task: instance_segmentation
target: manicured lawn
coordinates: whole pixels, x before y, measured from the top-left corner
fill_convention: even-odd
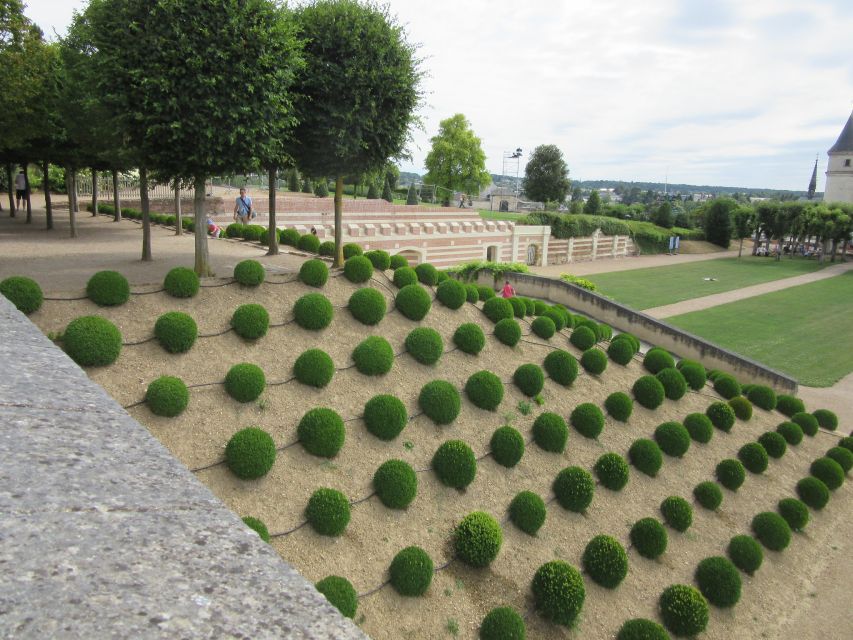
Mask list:
[[[813,272],[821,268],[817,261],[800,258],[784,258],[778,262],[770,258],[744,256],[740,261],[736,258],[724,258],[673,265],[585,276],[596,284],[600,292],[624,304],[640,310],[656,307],[698,297],[724,292],[752,285]],[[572,267],[567,264],[567,272]]]
[[[853,271],[842,275],[731,303],[665,319],[670,323],[795,377],[801,384],[819,387],[830,386],[853,370]]]
[[[481,218],[488,220],[511,220],[513,221],[527,216],[523,213],[493,211],[485,209],[478,209],[478,212]]]

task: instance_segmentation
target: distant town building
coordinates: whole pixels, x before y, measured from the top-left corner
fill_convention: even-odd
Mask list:
[[[835,144],[828,151],[829,160],[826,175],[826,183],[824,197],[824,202],[842,202],[853,203],[853,114],[852,112]]]

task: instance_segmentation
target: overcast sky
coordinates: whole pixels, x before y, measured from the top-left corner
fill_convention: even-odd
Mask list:
[[[806,189],[816,154],[820,154],[818,189],[823,190],[827,150],[836,139],[853,108],[853,0],[739,0],[650,0],[641,3],[624,0],[390,0],[390,9],[408,29],[410,41],[419,43],[426,71],[426,105],[421,111],[425,130],[414,132],[413,162],[403,162],[403,169],[424,173],[423,162],[440,120],[463,112],[482,141],[490,172],[501,173],[504,152],[522,147],[521,174],[530,151],[539,144],[558,144],[575,179],[616,179],[716,185]],[[26,13],[49,35],[64,32],[81,0],[30,0]]]

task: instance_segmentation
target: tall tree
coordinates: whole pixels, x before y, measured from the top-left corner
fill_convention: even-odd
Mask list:
[[[743,206],[739,206],[732,214],[734,225],[734,230],[735,236],[739,241],[739,247],[738,260],[742,255],[744,240],[750,236],[752,232],[754,223],[754,213],[751,207]]]
[[[657,225],[668,229],[672,228],[674,224],[674,219],[670,202],[666,200],[654,209],[651,216],[652,222]]]
[[[568,167],[559,148],[555,145],[540,145],[535,148],[526,166],[522,187],[527,197],[535,201],[563,203],[571,187],[568,176],[569,172]]]
[[[731,242],[733,221],[732,220],[732,213],[737,207],[737,202],[729,198],[715,198],[708,206],[705,212],[704,220],[705,228],[705,236],[708,241],[727,249]]]
[[[431,139],[432,147],[425,160],[425,166],[428,172],[424,177],[424,183],[440,186],[451,191],[461,191],[465,193],[477,195],[481,188],[491,183],[491,177],[485,166],[485,154],[481,147],[481,140],[474,133],[466,117],[462,114],[457,114],[440,122],[438,134]]]
[[[593,189],[584,205],[583,212],[590,215],[598,215],[601,210],[601,199],[598,190]]]

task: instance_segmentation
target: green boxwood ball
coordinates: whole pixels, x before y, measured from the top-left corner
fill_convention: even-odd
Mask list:
[[[440,334],[433,329],[425,327],[419,327],[410,332],[406,338],[405,345],[407,352],[417,361],[422,364],[429,365],[435,364],[440,358],[443,353],[444,348],[443,341]]]
[[[359,244],[353,243],[345,243],[342,248],[343,256],[345,260],[355,256],[359,256],[363,255],[363,251]]]
[[[532,427],[532,433],[534,442],[541,448],[546,451],[557,453],[562,453],[565,449],[566,444],[568,437],[568,429],[565,421],[560,415],[550,412],[543,412],[536,418]]]
[[[585,598],[585,590],[583,580],[579,572],[573,567],[567,563],[559,560],[555,560],[544,564],[536,571],[531,586],[536,608],[542,617],[553,623],[569,627],[574,623],[582,608]]]
[[[804,434],[802,428],[797,424],[793,422],[784,422],[777,426],[776,432],[780,434],[786,440],[787,444],[795,446],[801,444]]]
[[[734,377],[728,374],[720,373],[714,380],[714,388],[723,398],[730,399],[739,396],[741,392],[740,385]]]
[[[449,440],[439,446],[432,459],[432,467],[441,482],[446,485],[458,489],[464,489],[475,479],[477,468],[477,463],[473,452],[467,444],[460,440]]]
[[[544,374],[542,368],[534,364],[523,364],[516,369],[513,375],[513,382],[518,387],[521,392],[530,397],[538,395],[542,390],[544,386]]]
[[[597,338],[593,330],[585,326],[580,326],[573,330],[570,336],[570,343],[582,351],[586,351],[595,345]]]
[[[417,474],[409,464],[401,460],[393,459],[385,462],[377,469],[373,477],[373,487],[378,497],[385,506],[392,509],[406,509],[416,496],[418,485]]]
[[[853,452],[843,447],[836,446],[829,449],[826,453],[826,457],[830,458],[839,464],[839,465],[846,474],[853,468]]]
[[[661,449],[653,440],[642,438],[634,441],[629,450],[629,460],[639,471],[651,477],[655,477],[663,462]]]
[[[515,610],[510,607],[499,607],[492,610],[486,615],[481,624],[479,634],[480,640],[525,640],[526,636],[526,627],[523,619]]]
[[[594,321],[588,318],[577,315],[574,321],[574,328],[586,327],[591,330],[596,340],[597,341],[601,339],[601,336],[599,332],[599,325]]]
[[[709,612],[707,600],[700,592],[691,586],[676,584],[668,587],[662,592],[659,601],[661,616],[666,627],[672,633],[679,636],[692,636],[702,632],[707,626],[709,618]]]
[[[542,314],[541,315],[550,319],[554,322],[556,331],[559,332],[566,328],[568,322],[568,318],[565,311],[552,307],[551,307]]]
[[[751,523],[752,530],[758,540],[767,548],[774,551],[782,551],[789,545],[791,538],[791,530],[787,522],[778,514],[771,512],[763,512],[755,516]]]
[[[748,535],[739,535],[732,537],[727,548],[727,553],[733,564],[739,569],[749,575],[753,575],[761,566],[763,562],[763,551],[756,539]]]
[[[231,325],[237,335],[247,340],[255,340],[266,335],[269,327],[269,315],[266,309],[262,305],[253,303],[240,305],[233,314],[231,320]]]
[[[776,409],[785,415],[790,418],[797,413],[804,412],[805,408],[804,402],[800,399],[790,395],[781,394],[777,396],[777,402]]]
[[[340,450],[344,444],[346,433],[343,421],[337,413],[330,409],[321,407],[312,409],[305,413],[297,426],[297,438],[307,452],[318,457],[333,458]]]
[[[809,520],[809,513],[808,508],[805,503],[800,500],[793,498],[784,498],[778,502],[777,507],[779,513],[793,531],[803,531]]]
[[[608,452],[599,457],[594,466],[593,469],[601,484],[608,489],[615,491],[621,490],[627,483],[629,479],[629,466],[623,457],[618,454],[613,452]]]
[[[322,287],[328,281],[329,273],[328,267],[324,261],[317,259],[311,259],[304,262],[301,267],[299,273],[299,277],[300,281],[307,285],[315,287]]]
[[[411,320],[418,321],[422,320],[428,313],[431,307],[431,300],[430,296],[424,288],[417,284],[413,284],[402,287],[396,295],[395,302],[396,308],[406,317]]]
[[[423,412],[438,425],[446,425],[454,421],[458,415],[461,408],[461,398],[458,390],[451,383],[441,380],[434,380],[424,385],[420,392],[418,400],[419,406]]]
[[[373,250],[365,253],[364,256],[370,260],[374,268],[379,271],[385,271],[390,268],[391,258],[389,253],[383,250]]]
[[[730,432],[735,422],[735,411],[727,404],[720,401],[715,401],[709,405],[705,413],[715,427],[725,432]]]
[[[363,418],[367,429],[371,434],[385,441],[390,441],[397,437],[406,425],[408,421],[408,414],[405,406],[399,399],[392,395],[381,394],[373,397],[365,405]]]
[[[226,446],[225,455],[226,463],[230,470],[238,477],[242,479],[255,479],[265,476],[273,466],[276,458],[276,448],[272,437],[265,431],[256,427],[249,427],[241,430],[233,435]]]
[[[64,350],[78,365],[88,367],[109,365],[116,361],[122,349],[122,336],[118,328],[112,323],[104,318],[97,316],[83,316],[73,320],[67,325],[62,339]]]
[[[457,348],[465,353],[472,355],[478,355],[485,345],[485,336],[480,326],[474,323],[466,323],[459,326],[454,333],[453,341]]]
[[[744,421],[747,421],[751,419],[753,411],[752,406],[748,399],[742,396],[738,396],[729,400],[728,403],[737,418]]]
[[[737,491],[745,480],[746,474],[745,469],[740,461],[733,459],[726,459],[717,464],[715,471],[715,476],[720,483],[726,488],[732,491]]]
[[[633,347],[629,341],[625,339],[615,339],[608,344],[607,353],[609,358],[618,364],[624,366],[630,363],[635,353]]]
[[[633,402],[629,396],[622,392],[614,392],[607,397],[604,403],[605,408],[608,414],[615,419],[622,422],[627,422],[631,415],[633,410]]]
[[[476,511],[466,515],[457,526],[454,532],[454,545],[456,556],[465,563],[476,568],[488,566],[496,557],[502,545],[502,530],[499,523],[490,515],[481,511]]]
[[[298,381],[304,384],[318,388],[322,388],[328,385],[334,375],[335,369],[334,363],[329,355],[320,349],[309,349],[301,354],[294,363],[293,368],[293,374]]]
[[[327,488],[320,488],[315,491],[309,499],[305,512],[306,520],[318,534],[335,537],[343,533],[350,520],[350,505],[346,496],[338,490]]]
[[[466,299],[468,303],[476,304],[479,300],[479,293],[478,289],[476,285],[470,284],[465,284],[466,294]]]
[[[403,266],[395,269],[393,276],[393,281],[397,288],[402,288],[406,286],[419,283],[418,282],[417,274],[413,268],[407,266]]]
[[[816,418],[811,414],[804,412],[795,413],[791,418],[792,422],[800,426],[804,434],[808,436],[813,437],[817,434],[819,425]]]
[[[638,520],[632,527],[630,533],[630,539],[632,547],[642,556],[649,559],[656,559],[665,552],[668,544],[668,538],[666,530],[659,521],[650,517]]]
[[[334,256],[335,252],[335,243],[332,241],[325,241],[320,243],[317,252],[320,256],[330,257]]]
[[[244,403],[253,401],[258,398],[263,391],[266,385],[265,375],[262,369],[256,365],[249,363],[241,363],[231,367],[226,375],[225,382],[225,389],[231,397],[240,402]]]
[[[610,340],[613,336],[613,329],[609,325],[602,323],[598,323],[598,334],[601,340]]]
[[[828,457],[822,457],[812,462],[810,469],[810,473],[821,481],[832,491],[837,489],[844,483],[844,470],[836,461]]]
[[[523,436],[517,430],[510,426],[502,426],[495,430],[490,441],[490,449],[492,456],[498,464],[508,468],[514,467],[519,462],[523,455],[525,450],[525,444]]]
[[[354,292],[349,299],[348,304],[348,308],[354,318],[363,324],[371,326],[379,323],[385,315],[386,311],[387,305],[384,295],[377,290],[370,287],[363,287]]]
[[[298,243],[301,236],[297,230],[293,228],[281,229],[279,236],[280,242],[285,245],[296,247]]]
[[[511,502],[509,508],[509,516],[514,525],[524,532],[530,535],[535,535],[544,523],[547,514],[545,503],[539,495],[530,491],[522,491],[515,496]]]
[[[390,256],[389,264],[389,268],[396,270],[401,267],[408,267],[409,265],[408,261],[404,256],[397,254]]]
[[[352,354],[353,360],[358,371],[363,374],[371,376],[384,375],[390,371],[394,363],[394,351],[390,344],[385,338],[378,336],[370,336],[357,345]]]
[[[571,354],[563,350],[552,350],[545,358],[543,364],[545,370],[550,378],[555,382],[564,386],[568,386],[572,384],[577,377],[578,371],[578,363],[575,357]]]
[[[660,381],[664,388],[665,395],[668,399],[675,400],[681,399],[687,391],[687,383],[684,377],[680,371],[674,368],[664,368],[656,374],[656,378]]]
[[[482,310],[486,317],[494,323],[497,323],[502,320],[514,318],[514,312],[511,303],[506,299],[499,297],[493,297],[485,300]],[[482,294],[480,299],[483,299]]]
[[[830,495],[829,489],[823,481],[813,476],[809,476],[798,481],[796,488],[797,494],[801,500],[811,508],[817,510],[823,509],[829,501]]]
[[[39,285],[33,280],[29,278],[18,276],[13,276],[5,279],[0,282],[0,295],[4,296],[12,302],[18,310],[26,315],[30,315],[36,311],[41,307],[44,298],[43,293]]]
[[[198,335],[197,323],[188,314],[180,312],[167,312],[159,317],[155,323],[154,334],[160,345],[167,351],[171,353],[181,353],[190,349],[194,344]]]
[[[546,340],[550,339],[556,333],[556,328],[552,319],[544,316],[536,317],[531,324],[531,330],[539,337]]]
[[[181,414],[187,407],[189,400],[189,392],[185,384],[180,378],[169,376],[161,376],[150,383],[146,390],[145,401],[150,410],[156,415],[166,417],[174,417]]]
[[[200,285],[200,280],[198,275],[191,269],[184,267],[175,267],[168,272],[164,280],[163,286],[166,292],[170,295],[177,298],[188,298],[193,297],[198,293]]]
[[[596,439],[600,434],[604,425],[604,416],[600,408],[596,405],[592,403],[582,403],[573,410],[570,416],[570,422],[575,429],[583,436],[591,439]]]
[[[332,575],[323,579],[316,583],[315,587],[320,593],[324,595],[331,604],[340,611],[343,616],[349,618],[353,618],[357,610],[358,602],[358,598],[357,593],[352,584],[344,578],[339,576]]]
[[[412,597],[424,594],[431,584],[434,573],[433,563],[429,555],[422,548],[415,546],[410,546],[397,553],[390,566],[390,583],[400,595]]]
[[[663,402],[665,395],[664,387],[658,379],[651,375],[644,375],[637,379],[633,385],[632,390],[635,400],[645,408],[653,410],[658,408]]]
[[[436,284],[439,285],[443,282],[449,279],[449,275],[444,271],[437,271],[437,275]]]
[[[723,497],[721,489],[715,482],[709,481],[703,481],[696,485],[693,491],[693,494],[699,504],[706,509],[713,511],[717,510],[722,503]]]
[[[585,572],[599,585],[609,589],[614,589],[622,582],[627,574],[628,566],[627,554],[622,546],[615,538],[605,535],[596,535],[587,545],[582,556],[582,564]]]
[[[293,307],[294,318],[297,324],[301,327],[308,330],[320,330],[325,328],[331,323],[334,314],[334,310],[330,301],[324,295],[317,293],[309,293],[299,298]],[[376,292],[379,296],[384,306],[384,297]],[[360,292],[357,292],[352,296],[354,297]],[[365,289],[368,291],[375,291],[371,289]]]
[[[690,435],[686,428],[678,422],[665,422],[657,427],[654,434],[655,440],[663,452],[672,457],[682,457],[689,449],[691,440]]]
[[[697,362],[687,361],[680,361],[678,369],[691,389],[697,391],[703,389],[707,380],[704,366]]]
[[[848,436],[840,439],[839,442],[839,446],[847,449],[853,452],[853,436]]]
[[[360,284],[368,281],[373,275],[373,265],[369,259],[363,256],[353,256],[345,261],[344,268],[344,275],[350,282]]]
[[[758,441],[764,448],[769,456],[777,459],[783,457],[787,449],[787,444],[785,438],[777,432],[771,432],[766,432],[759,437]]]
[[[625,622],[620,629],[615,640],[671,640],[663,626],[650,620],[641,618],[636,618]]]
[[[639,352],[641,346],[639,341],[633,334],[625,332],[616,335],[612,340],[627,340],[632,347],[634,353]]]
[[[523,318],[526,313],[526,306],[522,298],[516,297],[512,297],[508,299],[508,300],[513,309],[514,316],[517,318]]]
[[[268,529],[264,522],[257,518],[250,516],[246,516],[242,518],[245,525],[256,532],[261,539],[265,542],[270,542],[270,537]]]
[[[415,269],[420,282],[428,286],[435,286],[438,282],[438,271],[434,266],[428,263],[421,263],[416,266]]]
[[[585,351],[582,355],[580,362],[584,369],[592,375],[600,375],[606,369],[608,360],[606,354],[601,350],[596,348],[592,348]]]
[[[447,279],[438,285],[436,292],[436,297],[443,305],[452,310],[458,309],[467,301],[467,293],[465,285],[457,280],[453,279]]]
[[[762,385],[753,385],[745,394],[749,401],[760,408],[769,411],[775,409],[777,402],[777,397],[775,391],[769,387]]]
[[[476,406],[482,409],[490,411],[495,411],[502,401],[504,394],[504,387],[502,382],[499,377],[488,371],[483,370],[472,374],[468,379],[465,386],[465,392],[469,400]]]
[[[595,484],[591,475],[586,470],[573,465],[560,471],[552,484],[552,488],[560,505],[567,510],[580,513],[585,511],[590,504],[593,498]]]
[[[711,421],[705,414],[699,413],[691,413],[685,419],[683,423],[688,432],[693,440],[700,443],[707,443],[711,440],[713,433],[713,425]]]
[[[297,243],[297,248],[303,251],[313,253],[317,253],[319,249],[320,241],[318,237],[310,233],[301,235]]]
[[[826,409],[818,409],[812,413],[813,417],[817,420],[820,427],[834,432],[838,426],[838,416],[833,412]]]
[[[740,575],[734,564],[726,558],[719,556],[714,556],[705,559],[700,562],[695,572],[695,579],[700,591],[711,604],[720,608],[728,608],[734,606],[740,599],[742,585]]]
[[[241,261],[235,266],[233,275],[236,281],[241,285],[254,287],[259,285],[264,282],[265,276],[265,272],[263,266],[258,261],[249,259]]]
[[[478,292],[479,300],[484,302],[492,298],[496,297],[496,292],[492,287],[481,285],[475,285]]]
[[[769,457],[767,452],[761,444],[757,442],[753,442],[743,445],[738,452],[738,458],[747,470],[756,474],[760,474],[767,470],[769,462]]]
[[[89,298],[99,306],[116,306],[121,305],[128,301],[130,294],[130,288],[127,279],[122,275],[115,271],[100,271],[93,275],[87,283],[86,291]]]
[[[494,334],[500,342],[508,346],[513,347],[517,344],[521,337],[521,327],[517,321],[513,319],[504,319],[497,322],[494,330]]]
[[[687,501],[680,497],[676,496],[669,496],[661,502],[660,509],[666,523],[678,532],[685,532],[691,526],[693,518],[693,511],[691,506]]]
[[[666,368],[675,368],[675,362],[672,356],[664,349],[657,347],[653,347],[645,354],[643,361],[643,365],[651,374],[655,375]]]

